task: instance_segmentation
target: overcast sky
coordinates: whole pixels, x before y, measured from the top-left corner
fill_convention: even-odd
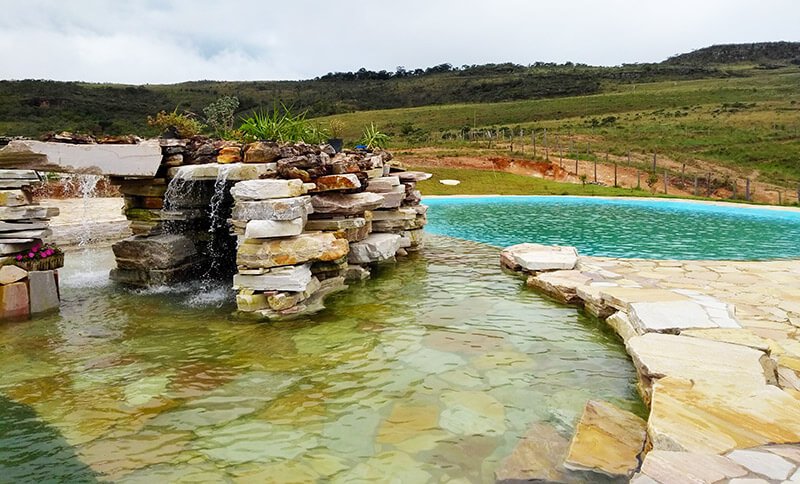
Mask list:
[[[241,80],[308,79],[333,71],[349,71],[364,67],[371,70],[426,67],[448,62],[454,65],[511,62],[527,64],[537,61],[576,62],[599,65],[660,61],[672,55],[719,43],[741,43],[777,40],[800,41],[800,1],[796,0],[528,0],[469,0],[335,1],[291,0],[287,1],[133,0],[64,1],[26,0],[0,0],[0,79],[46,79],[130,83],[168,83],[200,79]]]

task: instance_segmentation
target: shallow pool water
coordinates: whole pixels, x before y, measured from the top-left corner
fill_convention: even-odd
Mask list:
[[[270,324],[241,323],[230,318],[232,296],[224,289],[177,288],[134,292],[109,284],[106,271],[114,263],[109,249],[67,254],[67,266],[61,272],[63,304],[60,314],[22,323],[0,323],[0,480],[77,482],[107,479],[124,482],[231,481],[263,482],[273,480],[351,482],[361,480],[411,482],[492,482],[492,472],[527,430],[535,425],[567,440],[587,399],[605,399],[639,413],[644,411],[634,389],[635,373],[619,341],[600,322],[527,290],[520,280],[500,272],[497,248],[446,237],[428,237],[426,250],[333,297],[327,310],[309,319]]]
[[[526,242],[576,246],[582,254],[625,258],[750,260],[800,257],[800,211],[786,211],[718,204],[707,204],[673,200],[611,199],[584,197],[482,197],[426,198],[424,203],[430,206],[426,231],[485,243],[500,247]]]

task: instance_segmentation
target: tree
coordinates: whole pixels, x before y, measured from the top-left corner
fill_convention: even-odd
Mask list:
[[[236,111],[239,106],[239,101],[237,97],[233,96],[222,96],[202,110],[206,117],[206,122],[214,131],[216,136],[221,137],[225,137],[233,131],[234,117]]]

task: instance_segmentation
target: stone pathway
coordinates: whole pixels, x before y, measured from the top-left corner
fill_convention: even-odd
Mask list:
[[[643,464],[634,482],[780,482],[799,479],[800,445],[800,424],[800,260],[760,261],[665,261],[580,257],[572,268],[541,266],[552,256],[552,249],[543,250],[539,262],[531,252],[531,244],[523,244],[525,259],[535,261],[529,270],[519,264],[520,258],[512,256],[516,246],[507,249],[502,259],[504,267],[528,274],[527,285],[540,289],[558,300],[583,305],[586,310],[606,320],[624,341],[638,373],[640,394],[650,407]]]

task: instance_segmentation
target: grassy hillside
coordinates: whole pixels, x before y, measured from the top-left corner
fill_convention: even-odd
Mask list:
[[[201,114],[203,109],[221,96],[234,95],[240,100],[239,117],[260,108],[269,109],[280,102],[292,107],[294,112],[307,110],[310,116],[317,116],[357,111],[461,103],[479,103],[572,96],[598,93],[612,85],[669,80],[682,80],[715,77],[729,77],[738,73],[715,67],[648,64],[617,67],[594,67],[569,63],[564,65],[540,64],[525,66],[510,64],[454,67],[447,65],[417,71],[336,73],[305,81],[230,82],[200,81],[169,85],[129,86],[31,80],[21,81],[0,81],[0,135],[37,136],[45,131],[66,130],[110,134],[135,133],[145,135],[156,134],[145,123],[146,117],[160,111],[184,110]]]
[[[488,145],[485,132],[515,132],[515,146],[526,143],[530,149],[530,132],[536,128],[539,147],[543,144],[542,130],[548,128],[550,149],[557,152],[556,138],[565,153],[584,159],[590,143],[590,158],[609,154],[623,156],[630,150],[636,154],[653,153],[690,164],[698,160],[717,162],[750,173],[759,174],[763,180],[787,184],[800,179],[800,68],[789,67],[777,70],[739,69],[744,77],[609,86],[600,94],[552,99],[480,104],[464,104],[351,113],[320,119],[324,121],[334,118],[342,120],[347,127],[346,138],[356,139],[362,126],[374,122],[383,130],[393,135],[392,147],[430,146],[463,153]],[[477,141],[460,141],[464,132],[469,140],[471,131],[478,134]],[[511,142],[507,133],[501,142],[506,146]],[[518,137],[521,128],[527,135]]]

